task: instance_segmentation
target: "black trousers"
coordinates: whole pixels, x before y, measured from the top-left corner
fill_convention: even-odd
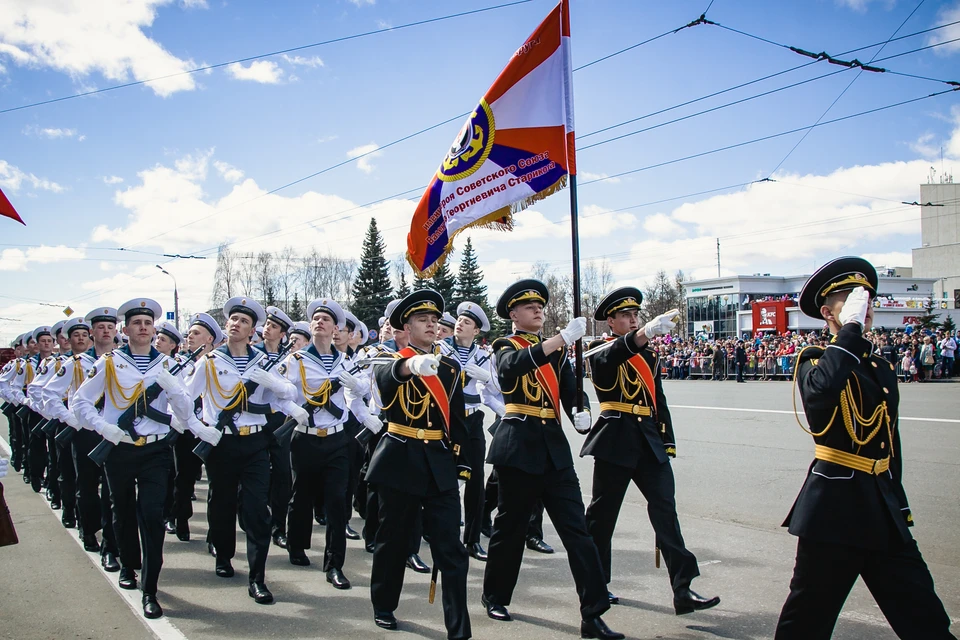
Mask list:
[[[659,463],[648,447],[644,446],[640,463],[636,469],[630,469],[598,459],[595,460],[593,479],[593,498],[586,512],[587,529],[597,546],[603,565],[604,576],[607,583],[611,582],[611,541],[626,491],[632,479],[646,500],[648,515],[656,537],[656,541],[663,555],[674,591],[688,587],[693,579],[699,575],[697,559],[685,546],[676,511],[674,476],[670,462]]]
[[[491,520],[493,511],[497,508],[499,499],[499,483],[496,468],[490,474],[487,480],[484,490],[483,519],[482,523],[492,526]],[[539,540],[543,540],[544,536],[543,531],[543,501],[537,500],[532,510],[527,531],[527,538],[533,538]]]
[[[175,467],[174,471],[173,488],[169,517],[178,522],[186,522],[193,515],[192,496],[194,492],[198,473],[202,467],[203,463],[199,457],[193,453],[193,449],[199,444],[200,440],[189,431],[184,431],[177,439],[173,448]]]
[[[48,446],[56,450],[58,458],[60,498],[62,502],[62,513],[64,517],[70,518],[76,516],[77,495],[76,470],[70,445],[66,448],[58,446],[54,437],[48,442]],[[73,429],[67,425],[62,425],[57,429],[57,434],[67,429]]]
[[[366,514],[362,534],[365,544],[375,544],[380,522],[380,505],[378,489],[375,485],[366,484]],[[424,532],[422,515],[415,518],[407,534],[408,544],[408,555],[419,554],[421,547],[421,542]]]
[[[101,552],[119,553],[116,534],[113,525],[112,504],[109,486],[103,469],[95,464],[87,455],[103,440],[95,431],[81,430],[76,435],[72,443],[72,455],[77,474],[77,502],[79,526],[85,536],[92,536],[102,530]]]
[[[50,494],[53,501],[61,501],[60,474],[60,461],[59,450],[53,437],[42,434],[42,437],[46,440],[45,445],[47,452],[47,483]]]
[[[498,513],[494,521],[484,576],[483,593],[489,602],[505,606],[510,604],[517,581],[532,511],[537,500],[540,499],[557,530],[566,551],[580,601],[581,616],[585,619],[602,614],[609,606],[600,555],[586,528],[580,484],[573,466],[563,469],[549,469],[543,474],[530,474],[512,467],[496,466],[500,485]]]
[[[468,545],[480,542],[480,532],[483,522],[483,515],[485,498],[484,477],[486,447],[482,432],[483,413],[478,410],[464,419],[470,427],[471,423],[476,425],[475,430],[481,434],[481,438],[471,438],[468,442],[467,460],[472,470],[471,478],[465,485],[463,495],[463,519],[464,523],[463,538],[464,544]]]
[[[347,428],[348,440],[348,481],[346,495],[346,522],[349,523],[353,510],[354,497],[357,493],[365,451],[363,446],[355,440],[355,436],[363,427],[351,413],[347,425],[351,428]]]
[[[8,423],[9,442],[11,450],[11,465],[15,467],[22,467],[22,445],[20,435],[19,418],[16,417],[15,413],[18,407],[11,402],[4,413]]]
[[[349,463],[348,458],[348,435],[343,431],[324,437],[294,432],[290,448],[293,471],[292,501],[290,506],[287,528],[288,548],[291,553],[311,548],[314,507],[318,495],[323,497],[324,511],[326,515],[324,564],[322,570],[327,571],[333,568],[342,569],[346,550],[346,503],[344,498],[348,482]]]
[[[122,443],[116,446],[104,464],[105,475],[109,484],[113,513],[113,522],[117,537],[121,565],[126,568],[142,569],[141,580],[143,594],[155,595],[163,560],[162,553],[164,538],[163,507],[166,491],[167,474],[172,463],[172,454],[169,444],[161,440],[144,446]]]
[[[423,527],[430,539],[433,560],[441,575],[441,594],[445,624],[449,638],[467,638],[472,635],[467,605],[466,587],[469,557],[459,535],[459,493],[455,488],[441,493],[432,481],[426,496],[418,496],[385,486],[379,487],[379,509],[380,525],[377,532],[371,576],[371,601],[375,610],[395,611],[399,603],[409,549],[409,531],[422,517]]]
[[[915,541],[898,545],[891,551],[877,551],[820,542],[799,538],[796,562],[789,595],[782,609],[775,636],[776,640],[829,640],[844,602],[857,578],[861,577],[898,637],[904,640],[956,640],[949,630],[950,620],[934,588],[934,583]]]
[[[291,452],[291,440],[289,436],[281,443],[276,438],[271,436],[269,440],[270,479],[269,494],[269,502],[271,517],[271,532],[285,535],[292,487]],[[268,416],[268,426],[271,432],[282,425],[287,419],[287,415],[275,413]]]
[[[44,473],[47,469],[48,462],[47,441],[46,435],[42,433],[34,434],[33,429],[42,419],[40,415],[30,410],[27,420],[22,422],[22,431],[27,439],[28,443],[29,475],[34,492],[40,492],[44,484]],[[55,479],[51,484],[56,484]]]
[[[271,535],[268,502],[270,474],[269,441],[273,436],[264,430],[247,436],[225,434],[209,456],[206,465],[209,481],[208,508],[208,541],[214,545],[217,553],[217,562],[225,563],[234,557],[236,550],[236,531],[238,512],[238,496],[242,492],[242,516],[245,530],[250,582],[263,582]]]

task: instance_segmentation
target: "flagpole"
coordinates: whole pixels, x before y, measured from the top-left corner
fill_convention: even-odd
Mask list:
[[[572,172],[569,176],[569,181],[571,216],[572,258],[573,269],[572,276],[573,317],[581,317],[580,270],[578,212],[576,176]],[[584,365],[582,357],[583,347],[582,339],[578,339],[575,343],[575,367],[577,399],[577,411],[581,413],[584,409],[583,392],[583,381]]]

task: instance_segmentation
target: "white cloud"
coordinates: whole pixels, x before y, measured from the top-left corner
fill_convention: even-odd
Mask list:
[[[8,0],[0,14],[0,58],[5,58],[20,66],[49,68],[65,73],[80,82],[91,73],[98,72],[111,81],[145,80],[184,72],[196,66],[192,60],[184,60],[167,51],[160,43],[147,36],[143,31],[153,25],[159,7],[169,4],[174,0],[101,0],[94,11],[87,0]],[[180,75],[146,84],[157,94],[166,97],[178,91],[194,89],[196,85],[191,75]]]
[[[894,5],[896,0],[836,0],[837,4],[847,7],[857,12],[864,13],[868,9],[871,4],[879,4],[889,11]]]
[[[960,38],[960,24],[955,24],[933,32],[928,36],[927,41],[928,45],[936,44]],[[937,24],[942,24],[960,21],[960,2],[955,2],[953,6],[947,5],[943,6],[938,13],[935,22]],[[960,50],[960,42],[953,42],[937,47],[934,51],[939,55],[949,55]]]
[[[372,173],[377,168],[370,162],[375,158],[382,156],[382,151],[378,151],[379,147],[375,142],[370,144],[359,146],[347,151],[347,158],[358,158],[357,164],[357,168],[368,175]]]
[[[55,247],[43,245],[29,248],[25,251],[16,248],[4,250],[0,255],[0,271],[26,271],[28,263],[34,263],[45,264],[57,262],[76,260],[85,257],[85,251],[78,249],[74,249],[59,245]]]
[[[240,63],[235,63],[231,64],[226,67],[227,72],[236,79],[241,80],[246,80],[268,84],[276,84],[281,82],[284,72],[276,62],[265,60],[258,60],[250,63],[246,68]]]
[[[361,7],[365,5],[374,5],[377,0],[348,0],[357,7]]]
[[[643,228],[647,231],[657,236],[679,236],[685,233],[684,227],[679,224],[665,214],[661,213],[657,213],[648,216],[644,219]]]
[[[70,128],[60,128],[48,127],[42,128],[36,125],[28,125],[23,130],[23,135],[39,137],[50,139],[71,138],[76,137],[78,141],[82,141],[87,137],[84,135],[78,135],[77,130]]]
[[[308,58],[302,57],[298,55],[291,56],[284,54],[281,57],[289,64],[297,66],[304,66],[314,68],[325,66],[323,60],[317,56],[313,56]]]
[[[102,177],[103,182],[108,185],[113,185],[123,183],[124,179],[118,176],[106,176]]]
[[[228,163],[220,161],[215,161],[214,166],[218,172],[227,182],[236,183],[240,182],[244,176],[244,172]]]
[[[338,139],[338,135],[330,135],[328,136],[321,136],[321,137],[317,139],[317,144],[321,144],[332,141]]]
[[[594,173],[587,171],[580,171],[578,175],[585,182],[604,179],[608,178],[608,174],[604,173]],[[620,182],[621,178],[612,178],[605,181],[611,184],[616,184]]]
[[[878,253],[864,253],[860,256],[867,260],[877,267],[912,267],[912,254],[905,252],[894,252]]]
[[[3,160],[0,160],[0,187],[16,192],[20,189],[24,182],[29,183],[35,189],[47,190],[56,193],[64,192],[64,187],[55,182],[49,180],[45,178],[40,178],[33,174],[25,172]]]
[[[181,3],[184,8],[191,9],[207,9],[208,5],[207,0],[181,0]]]

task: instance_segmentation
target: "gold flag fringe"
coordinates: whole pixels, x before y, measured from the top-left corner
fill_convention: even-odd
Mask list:
[[[483,228],[504,231],[513,231],[513,216],[536,203],[565,188],[568,183],[568,177],[566,173],[554,184],[538,192],[492,212],[459,229],[450,236],[443,252],[431,266],[421,271],[413,261],[408,251],[405,255],[407,261],[415,274],[422,278],[430,278],[442,266],[453,249],[453,241],[459,233],[472,228]]]

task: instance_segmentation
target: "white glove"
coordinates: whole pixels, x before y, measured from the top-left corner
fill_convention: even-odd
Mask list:
[[[115,425],[108,423],[104,423],[99,434],[106,440],[115,445],[119,443],[125,434],[124,431]]]
[[[570,321],[570,323],[563,329],[560,332],[565,344],[570,345],[572,344],[585,335],[587,326],[585,317],[577,317]]]
[[[156,379],[156,381],[164,391],[171,392],[182,389],[181,383],[179,379],[168,371],[165,369],[160,371]]]
[[[584,411],[573,414],[573,421],[574,427],[578,433],[585,434],[589,432],[592,426],[592,419],[589,411]]]
[[[82,428],[80,427],[79,421],[74,414],[68,411],[65,415],[63,420],[60,421],[78,431]]]
[[[184,433],[185,429],[184,425],[174,416],[172,416],[170,427],[175,431],[180,434]]]
[[[300,405],[293,405],[289,407],[288,406],[289,416],[297,421],[298,425],[303,426],[307,426],[309,423],[310,413]]]
[[[478,365],[473,362],[469,362],[464,368],[465,372],[472,378],[484,383],[488,382],[491,378],[490,373],[484,368]]]
[[[435,376],[438,372],[439,358],[432,354],[412,356],[408,361],[409,368],[412,374],[423,377],[426,376]]]
[[[644,333],[648,339],[655,336],[667,334],[676,327],[677,320],[679,320],[679,309],[673,309],[652,319],[644,327]]]
[[[278,386],[277,381],[270,373],[256,366],[249,374],[248,379],[269,390],[275,391]]]
[[[863,326],[870,303],[869,294],[864,287],[857,287],[849,293],[847,298],[843,305],[839,314],[838,319],[841,325],[845,325],[851,322],[855,322]]]
[[[345,387],[353,391],[356,391],[364,386],[361,380],[347,371],[343,371],[339,374],[338,378],[341,384]]]
[[[382,430],[383,424],[379,417],[371,414],[366,415],[362,421],[365,428],[369,430],[374,434],[378,433]]]
[[[0,479],[6,476],[8,472],[8,464],[9,464],[7,459],[0,458]]]
[[[209,444],[212,446],[216,446],[219,442],[222,436],[222,432],[212,426],[201,425],[201,427],[196,430],[195,434],[200,440]]]

